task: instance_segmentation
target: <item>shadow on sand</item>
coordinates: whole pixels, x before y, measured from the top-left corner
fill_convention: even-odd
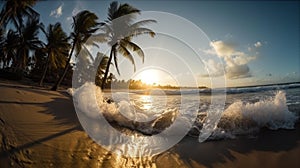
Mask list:
[[[15,104],[20,105],[24,107],[30,105],[39,106],[46,110],[39,111],[35,111],[38,113],[42,113],[53,116],[53,120],[57,121],[53,123],[57,123],[62,126],[67,126],[67,128],[61,131],[59,130],[55,133],[45,137],[38,139],[33,140],[25,144],[19,146],[15,146],[9,145],[3,148],[0,154],[0,160],[6,159],[15,153],[20,152],[25,149],[30,148],[36,145],[41,144],[52,139],[68,134],[74,131],[81,131],[83,130],[78,120],[73,104],[72,99],[69,98],[66,93],[62,94],[58,92],[54,93],[44,90],[33,89],[29,88],[21,87],[17,87],[17,93],[19,90],[23,90],[27,92],[31,92],[37,94],[42,94],[46,96],[51,96],[51,101],[45,103],[43,102],[10,101],[4,100],[0,101],[1,106],[9,108],[9,106]],[[2,145],[7,144],[6,140],[11,135],[6,135],[5,132],[2,132]],[[5,129],[6,121],[1,119],[1,128],[3,124],[3,129]],[[13,86],[3,86],[5,87],[16,88]],[[32,120],[33,124],[36,120]],[[15,123],[9,123],[10,125]],[[5,113],[5,111],[2,112]],[[6,114],[9,115],[11,114]]]
[[[81,127],[79,126],[75,126],[75,127],[68,129],[65,130],[58,133],[53,134],[49,136],[36,140],[33,141],[20,146],[14,147],[13,147],[7,151],[2,151],[0,154],[0,158],[4,158],[9,156],[10,155],[14,153],[19,152],[25,149],[30,148],[36,145],[41,144],[44,142],[58,137],[69,133],[73,131],[81,129]]]

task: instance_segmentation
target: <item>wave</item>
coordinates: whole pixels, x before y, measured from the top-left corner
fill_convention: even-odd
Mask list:
[[[205,94],[203,95],[210,94],[219,94],[217,93],[225,94],[223,93],[230,94],[248,93],[255,92],[260,92],[274,90],[280,90],[296,88],[300,88],[300,83],[295,83],[291,84],[277,84],[265,86],[253,86],[249,87],[231,88],[225,88],[227,89],[222,88],[212,89],[208,88],[200,89],[184,89],[184,88],[180,90],[176,89],[167,89],[162,92],[158,89],[144,90],[134,90],[130,91],[131,93],[140,94],[144,94],[159,95],[163,94],[168,95],[177,95],[196,94]]]
[[[275,96],[266,98],[254,103],[245,102],[237,101],[228,106],[228,107],[223,113],[216,128],[214,130],[209,138],[210,139],[214,139],[234,138],[239,135],[248,135],[252,136],[253,134],[258,133],[261,128],[267,128],[272,130],[285,129],[294,129],[294,126],[297,121],[299,117],[293,112],[289,111],[288,107],[286,103],[286,97],[285,92],[281,90],[276,92]],[[206,114],[202,114],[199,119],[201,122],[205,120]],[[202,127],[201,123],[197,123],[198,125],[197,130]],[[194,132],[189,134],[195,133],[195,129]]]
[[[172,108],[164,109],[160,115],[156,115],[152,113],[146,113],[141,109],[133,103],[122,100],[118,102],[114,102],[108,103],[101,90],[99,87],[92,83],[86,83],[78,89],[69,89],[67,90],[70,95],[72,95],[76,105],[74,106],[86,115],[92,118],[96,118],[99,117],[100,113],[103,115],[108,122],[117,128],[124,127],[136,131],[145,135],[151,135],[159,133],[170,126],[173,122],[178,114],[178,110],[176,108]],[[95,95],[96,100],[93,100],[93,95]]]
[[[280,90],[287,89],[298,88],[300,87],[300,83],[294,83],[292,84],[277,84],[265,86],[256,86],[250,87],[234,88],[227,88],[226,92],[230,94],[241,93],[258,92],[274,90]]]
[[[68,93],[72,95],[76,107],[82,111],[88,116],[92,118],[97,118],[101,112],[108,122],[113,125],[118,129],[123,128],[129,129],[145,135],[152,135],[160,133],[172,125],[179,113],[178,108],[168,108],[162,109],[160,114],[147,113],[133,103],[126,101],[112,102],[108,103],[99,87],[92,83],[87,83],[77,89],[68,89]],[[222,115],[217,125],[208,139],[213,139],[234,138],[239,135],[251,135],[259,131],[260,129],[265,127],[273,130],[282,129],[293,129],[298,117],[295,113],[289,111],[286,101],[286,96],[284,91],[277,91],[275,95],[263,98],[254,103],[248,102],[236,101],[229,105]],[[199,112],[195,122],[190,122],[193,120],[187,116],[180,121],[182,123],[177,126],[182,126],[186,128],[177,128],[180,129],[191,128],[194,123],[194,128],[190,130],[189,135],[194,136],[198,136],[207,118],[207,112]],[[188,110],[186,113],[190,113]]]

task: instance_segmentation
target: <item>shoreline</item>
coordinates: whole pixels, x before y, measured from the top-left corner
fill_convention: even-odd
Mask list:
[[[0,87],[0,153],[0,162],[1,167],[10,167],[14,166],[19,167],[64,167],[68,166],[77,167],[97,167],[101,166],[106,167],[115,167],[137,165],[162,167],[284,167],[299,167],[300,163],[298,158],[300,153],[300,124],[298,120],[294,130],[288,130],[282,129],[274,131],[266,129],[262,129],[257,136],[251,138],[247,137],[239,137],[235,139],[229,139],[209,141],[202,143],[198,143],[197,139],[192,137],[187,136],[176,145],[167,151],[156,156],[150,159],[138,159],[122,157],[120,158],[114,154],[112,154],[91,140],[81,127],[74,109],[72,99],[65,91],[61,91],[57,92],[37,87],[20,84],[12,84],[0,82]]]

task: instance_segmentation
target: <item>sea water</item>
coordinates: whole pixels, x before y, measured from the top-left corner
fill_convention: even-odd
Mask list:
[[[119,129],[125,128],[138,133],[149,136],[161,133],[173,124],[179,114],[183,114],[179,123],[188,130],[186,136],[193,136],[198,137],[205,128],[204,124],[207,118],[211,104],[211,100],[213,96],[218,96],[218,89],[214,95],[211,94],[210,89],[200,89],[164,90],[157,89],[149,90],[144,90],[122,91],[114,90],[108,93],[103,93],[100,88],[91,83],[87,83],[76,89],[69,89],[69,93],[73,96],[75,101],[80,109],[83,109],[89,117],[96,117],[100,114],[104,115],[107,121]],[[289,84],[285,85],[277,85],[239,88],[230,88],[226,90],[226,96],[225,105],[217,124],[209,134],[208,140],[232,138],[242,135],[246,135],[251,136],[259,132],[260,128],[265,128],[273,130],[284,129],[294,129],[295,124],[298,120],[300,112],[300,84]],[[92,103],[93,95],[96,95],[96,103]],[[109,103],[105,100],[110,99]]]

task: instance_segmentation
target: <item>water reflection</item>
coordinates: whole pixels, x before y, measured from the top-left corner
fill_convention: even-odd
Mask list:
[[[139,100],[141,101],[138,101],[142,104],[139,105],[140,109],[141,109],[145,111],[149,111],[153,106],[153,99],[151,95],[144,95],[140,96]]]

